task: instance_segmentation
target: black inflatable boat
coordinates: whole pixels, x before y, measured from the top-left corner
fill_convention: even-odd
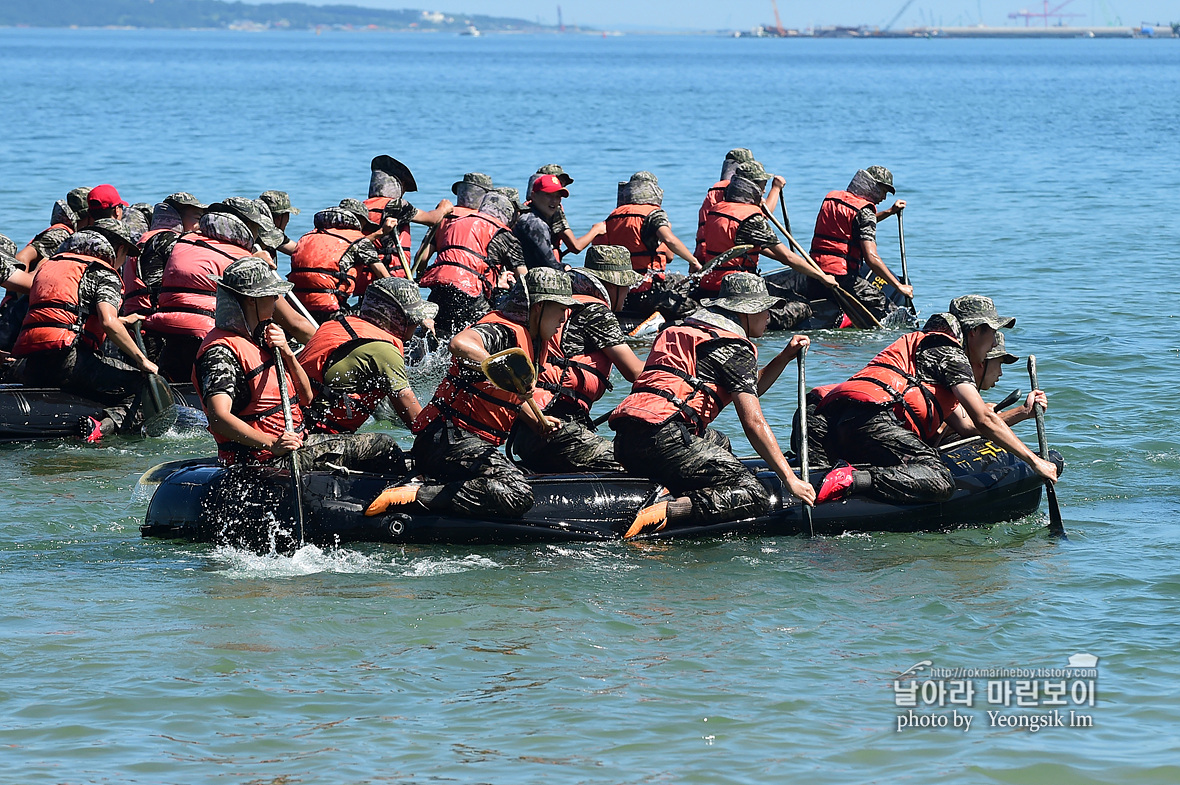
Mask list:
[[[536,475],[530,478],[537,501],[522,519],[470,519],[422,512],[397,512],[369,518],[362,511],[385,487],[401,479],[393,476],[315,472],[304,474],[304,541],[324,545],[352,542],[422,543],[501,543],[618,540],[640,507],[657,500],[662,491],[647,480],[619,475]],[[279,469],[252,475],[248,484],[206,458],[153,470],[161,481],[150,502],[142,536],[227,544],[259,550],[290,550],[300,537],[293,524],[289,496],[290,476]],[[846,532],[915,532],[994,523],[1030,515],[1039,508],[1043,481],[1023,462],[991,443],[975,438],[943,448],[943,458],[957,480],[954,497],[943,503],[898,506],[857,497],[816,507],[813,514],[815,534],[836,535]],[[704,526],[669,528],[650,536],[655,539],[714,536],[723,534],[776,535],[806,534],[808,529],[798,500],[783,497],[780,480],[759,459],[745,461],[769,490],[775,503],[770,515]]]
[[[0,444],[63,438],[79,438],[79,420],[85,417],[102,418],[102,404],[56,388],[33,387],[17,384],[0,384]],[[174,399],[181,410],[180,419],[182,423],[203,422],[204,418],[193,385],[171,385]]]

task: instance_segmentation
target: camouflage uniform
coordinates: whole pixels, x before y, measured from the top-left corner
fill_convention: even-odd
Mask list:
[[[853,491],[887,502],[944,501],[954,493],[954,480],[936,450],[902,423],[891,404],[874,404],[839,399],[814,412],[809,405],[808,432],[810,453],[817,465],[833,465],[841,459],[868,467],[854,471]],[[934,315],[927,323],[927,328],[937,325],[947,326],[959,339],[931,340],[917,350],[915,357],[916,377],[919,381],[941,385],[950,389],[959,384],[976,385],[975,375],[961,339],[965,330],[994,318],[1001,323],[989,299],[985,309],[971,296],[952,301],[952,313]]]
[[[7,281],[13,273],[21,269],[19,262],[14,258],[17,251],[16,244],[9,238],[0,234],[0,283]]]
[[[551,224],[540,214],[530,209],[526,209],[513,228],[513,233],[519,241],[522,251],[525,266],[530,270],[539,267],[547,267],[560,270],[567,266],[557,260],[554,254],[555,246]]]

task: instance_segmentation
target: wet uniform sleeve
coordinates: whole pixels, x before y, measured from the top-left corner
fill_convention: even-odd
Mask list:
[[[195,364],[195,373],[198,392],[202,401],[207,401],[211,395],[219,393],[229,395],[232,401],[231,411],[236,412],[243,410],[248,403],[248,393],[244,373],[233,352],[228,347],[219,345],[211,348],[198,358]]]
[[[750,347],[743,342],[727,339],[719,339],[703,343],[698,350],[698,360],[697,373],[702,380],[712,382],[731,395],[742,393],[757,394],[758,367],[756,355]]]
[[[390,395],[395,395],[410,386],[406,374],[403,354],[393,344],[383,341],[373,341],[360,345],[343,358],[332,365],[325,375],[325,381],[328,386],[345,391],[368,392],[375,391]]]
[[[53,256],[66,239],[70,238],[70,233],[64,229],[58,228],[48,228],[40,233],[30,241],[29,245],[34,247],[40,256],[46,258]]]
[[[385,206],[383,210],[383,217],[391,217],[395,218],[399,227],[411,221],[418,211],[411,203],[403,199],[391,199]]]
[[[155,287],[161,284],[165,265],[169,258],[178,236],[174,233],[165,231],[152,236],[145,244],[140,253],[138,265],[141,279],[150,287]]]
[[[767,248],[781,243],[780,239],[765,217],[759,213],[751,216],[740,223],[735,234],[735,244],[739,245],[746,244],[751,244],[761,248]]]
[[[585,353],[613,347],[625,343],[626,339],[616,316],[607,306],[599,303],[593,303],[586,306],[582,311],[582,318],[578,320]]]
[[[502,269],[512,270],[525,264],[525,257],[519,240],[510,231],[499,231],[489,243],[487,250],[487,258],[489,263]]]
[[[648,215],[644,220],[641,230],[641,240],[647,249],[654,252],[661,242],[658,233],[659,229],[664,226],[670,226],[670,222],[665,211],[661,209],[657,209]]]
[[[117,312],[122,305],[123,297],[122,282],[120,276],[109,269],[98,267],[93,267],[84,274],[79,286],[79,301],[83,312],[87,315],[98,313],[98,304],[104,302],[113,306]]]
[[[950,345],[944,345],[919,349],[914,360],[919,379],[943,385],[950,388],[963,383],[976,384],[969,359],[961,347]]]
[[[478,324],[471,327],[480,335],[486,350],[490,354],[495,354],[516,346],[514,333],[508,326],[496,324]]]
[[[877,223],[875,206],[869,205],[859,211],[853,221],[852,232],[852,237],[855,242],[870,241],[875,243]]]
[[[368,268],[381,261],[375,246],[370,239],[361,239],[352,244],[346,251],[342,257],[339,265],[341,273],[346,273],[354,267],[364,269]]]

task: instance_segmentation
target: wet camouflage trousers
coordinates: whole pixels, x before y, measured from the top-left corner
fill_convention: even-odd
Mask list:
[[[521,470],[511,463],[497,447],[473,434],[438,420],[417,436],[411,452],[419,471],[428,479],[418,497],[431,511],[448,512],[470,517],[490,516],[520,517],[531,508],[534,500],[532,491]]]
[[[901,424],[891,409],[851,402],[832,403],[820,413],[809,406],[808,426],[809,460],[813,466],[832,465],[842,460],[868,472],[872,479],[871,487],[865,492],[867,496],[883,501],[904,503],[946,501],[954,492],[953,477],[936,450],[925,443],[908,428]]]
[[[633,475],[650,478],[664,486],[675,495],[690,498],[693,512],[684,522],[710,523],[762,515],[769,511],[771,502],[767,490],[745,466],[732,454],[728,437],[717,431],[708,428],[703,438],[692,434],[679,420],[656,426],[629,418],[616,423],[615,452],[617,460]]]
[[[613,442],[592,430],[589,415],[579,408],[578,413],[548,414],[564,421],[561,429],[547,438],[538,434],[526,425],[518,421],[511,443],[513,452],[519,459],[520,464],[530,471],[539,473],[590,472],[620,472],[624,469],[615,459]]]
[[[300,471],[324,470],[346,468],[355,471],[363,471],[404,477],[408,472],[406,456],[392,436],[382,433],[365,433],[343,434],[312,433],[306,435],[303,446],[296,451]]]

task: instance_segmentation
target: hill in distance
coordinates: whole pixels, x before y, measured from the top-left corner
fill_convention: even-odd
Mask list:
[[[219,0],[53,0],[49,2],[29,2],[25,0],[0,0],[0,26],[57,27],[117,27],[183,29],[304,29],[322,27],[364,29],[459,32],[472,25],[484,31],[540,31],[554,28],[518,19],[412,9],[388,10],[345,5],[314,6],[303,3],[279,3],[259,5]]]

